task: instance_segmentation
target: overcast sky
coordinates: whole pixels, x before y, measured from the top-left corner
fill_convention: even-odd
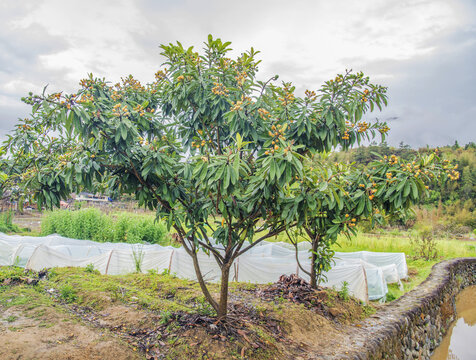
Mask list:
[[[476,139],[476,0],[375,0],[347,1],[311,0],[307,1],[255,0],[227,1],[221,0],[138,0],[85,0],[77,1],[51,0],[0,0],[0,138],[10,131],[18,118],[27,116],[30,109],[19,100],[30,91],[40,92],[47,83],[50,90],[76,91],[79,80],[89,73],[115,81],[130,73],[143,82],[153,81],[153,76],[163,60],[160,56],[159,44],[180,41],[186,45],[194,45],[198,49],[209,34],[232,42],[237,54],[252,47],[261,51],[260,77],[264,79],[277,73],[282,80],[293,81],[299,92],[317,88],[326,80],[347,69],[361,70],[374,81],[389,87],[389,107],[383,112],[370,115],[388,121],[391,129],[388,142],[394,146],[402,141],[413,146],[453,144],[456,139],[461,145]]]

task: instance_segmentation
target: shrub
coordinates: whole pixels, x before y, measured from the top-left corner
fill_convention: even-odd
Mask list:
[[[65,210],[58,210],[47,213],[43,218],[41,226],[41,235],[47,235],[56,233],[66,237],[78,239],[86,239],[101,242],[122,242],[135,243],[146,242],[167,245],[169,242],[168,232],[165,224],[159,221],[156,221],[154,216],[150,215],[142,215],[126,213],[121,213],[114,215],[106,215],[99,210],[94,208],[87,208],[75,211]]]
[[[5,232],[3,233],[12,232],[20,232],[21,230],[17,225],[13,224],[12,219],[13,221],[13,212],[9,210],[8,211],[2,212],[0,214],[0,232]]]
[[[432,260],[437,258],[438,254],[436,240],[433,234],[433,230],[431,226],[427,224],[418,224],[415,234],[410,239],[412,247],[415,253],[417,258],[422,258],[426,260]]]

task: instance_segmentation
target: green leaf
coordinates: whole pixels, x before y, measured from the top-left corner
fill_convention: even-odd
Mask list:
[[[319,191],[322,192],[326,191],[328,187],[328,183],[325,181],[324,181],[320,183],[319,187]]]
[[[274,180],[276,171],[276,165],[274,159],[272,159],[270,163],[270,180]]]
[[[356,215],[361,215],[365,206],[366,202],[364,197],[361,197],[358,204],[356,211]]]
[[[125,126],[121,126],[120,129],[122,138],[124,139],[122,140],[126,140],[127,138],[127,130]]]
[[[236,154],[234,160],[233,167],[235,172],[239,175],[240,165],[240,158],[239,154]]]
[[[418,198],[418,189],[417,185],[415,181],[413,181],[412,180],[411,185],[413,197],[416,201]]]
[[[231,174],[230,173],[230,169],[227,165],[224,171],[223,189],[224,190],[226,190],[229,186]]]

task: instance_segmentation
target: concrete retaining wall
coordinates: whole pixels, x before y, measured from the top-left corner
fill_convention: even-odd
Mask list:
[[[351,331],[348,346],[344,346],[338,350],[339,354],[324,358],[328,359],[374,360],[381,359],[403,360],[412,359],[429,359],[432,352],[439,344],[455,317],[455,296],[466,286],[476,284],[476,258],[462,258],[442,262],[435,265],[429,277],[421,285],[385,307],[369,318],[361,326]]]

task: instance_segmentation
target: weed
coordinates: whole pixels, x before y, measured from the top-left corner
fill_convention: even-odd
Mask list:
[[[343,280],[341,289],[338,292],[338,296],[341,300],[346,301],[347,301],[350,299],[349,292],[349,283],[346,281],[344,281]]]
[[[258,313],[266,314],[265,313],[267,312],[267,308],[265,306],[259,305],[255,305],[255,308]]]
[[[13,265],[13,266],[18,267],[20,266],[20,257],[17,255],[14,260]]]
[[[60,298],[67,303],[71,303],[77,300],[77,295],[76,291],[71,285],[67,284],[64,284],[60,289]]]
[[[363,314],[366,316],[368,316],[373,314],[377,311],[376,310],[374,307],[367,305],[363,305],[362,310],[363,310]]]
[[[54,326],[55,324],[51,322],[47,322],[43,321],[38,324],[38,327],[43,328],[50,328]]]
[[[95,273],[95,271],[94,264],[90,263],[91,264],[86,265],[85,270],[86,272],[91,273]]]
[[[127,289],[117,285],[115,285],[110,289],[111,293],[111,298],[113,301],[124,300],[127,290]]]
[[[48,279],[52,279],[56,277],[58,275],[57,270],[56,268],[50,268],[47,273],[48,275]]]
[[[386,301],[389,302],[390,302],[396,299],[398,297],[389,289],[388,293],[386,295]]]
[[[135,272],[137,273],[141,273],[142,271],[142,265],[145,253],[144,253],[142,244],[138,244],[140,245],[133,245],[132,248],[132,255],[135,267]]]
[[[336,295],[334,291],[327,291],[327,300],[325,301],[325,305],[328,307],[334,307],[335,305],[335,301]]]
[[[165,311],[161,311],[160,316],[159,324],[161,325],[165,325],[169,323],[173,316],[173,313],[167,310]]]
[[[217,314],[216,313],[212,306],[206,301],[205,297],[202,296],[197,298],[197,307],[196,309],[199,314],[206,316],[214,316]]]

